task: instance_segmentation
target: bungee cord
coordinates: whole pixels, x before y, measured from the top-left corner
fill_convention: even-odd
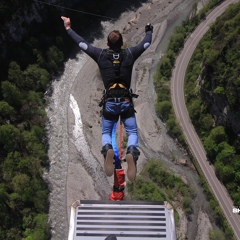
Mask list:
[[[122,147],[123,133],[122,134],[123,128],[123,124],[120,118],[120,131],[119,129],[120,133],[119,146],[119,158],[121,162],[122,158],[122,156],[123,152],[122,154],[123,150]]]
[[[112,132],[112,144],[115,155],[115,169],[119,169],[120,167],[119,151],[118,146],[116,139],[116,130],[118,123],[119,122],[116,122],[113,127]]]
[[[115,20],[118,18],[109,17],[102,15],[91,13],[79,10],[78,10],[71,8],[65,7],[58,5],[50,3],[48,3],[43,1],[37,0],[33,0],[36,2],[47,5],[55,7],[64,9],[77,12],[84,14],[95,16],[109,19]]]
[[[117,20],[117,18],[110,17],[102,15],[92,13],[84,11],[78,10],[71,8],[66,7],[55,4],[49,3],[39,0],[33,0],[36,2],[47,5],[55,7],[64,9],[77,12],[84,14],[91,15],[93,16],[105,18],[113,20]],[[129,4],[129,2],[123,1],[113,0],[117,2],[125,3]]]

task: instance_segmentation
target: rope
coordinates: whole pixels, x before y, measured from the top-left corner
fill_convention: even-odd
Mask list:
[[[44,4],[55,7],[64,9],[73,11],[85,14],[94,16],[101,17],[109,19],[113,19],[115,20],[118,18],[109,17],[105,16],[92,13],[87,12],[74,9],[61,6],[54,4],[49,3],[38,0],[34,0],[34,1],[39,3]]]
[[[115,169],[121,169],[121,163],[123,152],[122,144],[123,142],[123,125],[121,120],[119,120],[120,122],[120,130],[119,143],[119,147],[118,147],[116,139],[116,131],[118,122],[115,123],[112,130],[112,144],[115,155]]]
[[[122,134],[123,125],[121,119],[120,122],[120,133],[119,148],[119,153],[120,151],[119,158],[121,162],[122,158],[123,152],[122,145],[123,136],[122,138],[123,135]]]
[[[119,156],[118,146],[116,140],[116,130],[118,122],[116,122],[113,127],[112,132],[112,144],[115,155],[115,169],[120,169],[121,167]]]

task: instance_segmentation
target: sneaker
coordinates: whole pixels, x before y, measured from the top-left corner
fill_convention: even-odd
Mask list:
[[[113,175],[114,171],[114,153],[113,149],[109,149],[107,152],[105,159],[104,166],[105,171],[106,175],[110,177],[111,176]]]
[[[101,153],[102,153],[105,159],[104,164],[104,168],[106,175],[110,177],[111,176],[113,175],[114,171],[114,150],[112,149],[112,145],[110,144],[105,144],[107,145],[103,146]]]
[[[129,181],[133,182],[135,180],[136,176],[137,169],[136,168],[136,162],[135,162],[132,154],[130,153],[126,155],[126,159],[128,166],[127,172],[127,176],[129,180]]]
[[[129,146],[127,150],[126,159],[128,165],[127,174],[128,179],[132,182],[135,180],[137,171],[136,164],[137,159],[138,161],[138,157],[140,154],[139,150],[134,146]]]

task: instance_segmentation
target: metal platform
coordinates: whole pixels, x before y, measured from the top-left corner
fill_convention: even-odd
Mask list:
[[[115,234],[118,240],[148,240],[146,239],[176,240],[176,235],[174,217],[174,213],[171,205],[166,202],[155,202],[133,201],[103,201],[85,200],[83,201],[77,201],[72,205],[70,218],[69,235],[68,240],[104,240],[109,234]]]

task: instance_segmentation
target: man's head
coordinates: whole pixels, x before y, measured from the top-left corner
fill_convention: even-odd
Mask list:
[[[111,32],[108,36],[108,43],[107,43],[110,49],[116,50],[120,50],[123,44],[123,39],[121,33],[117,30],[115,30]]]

